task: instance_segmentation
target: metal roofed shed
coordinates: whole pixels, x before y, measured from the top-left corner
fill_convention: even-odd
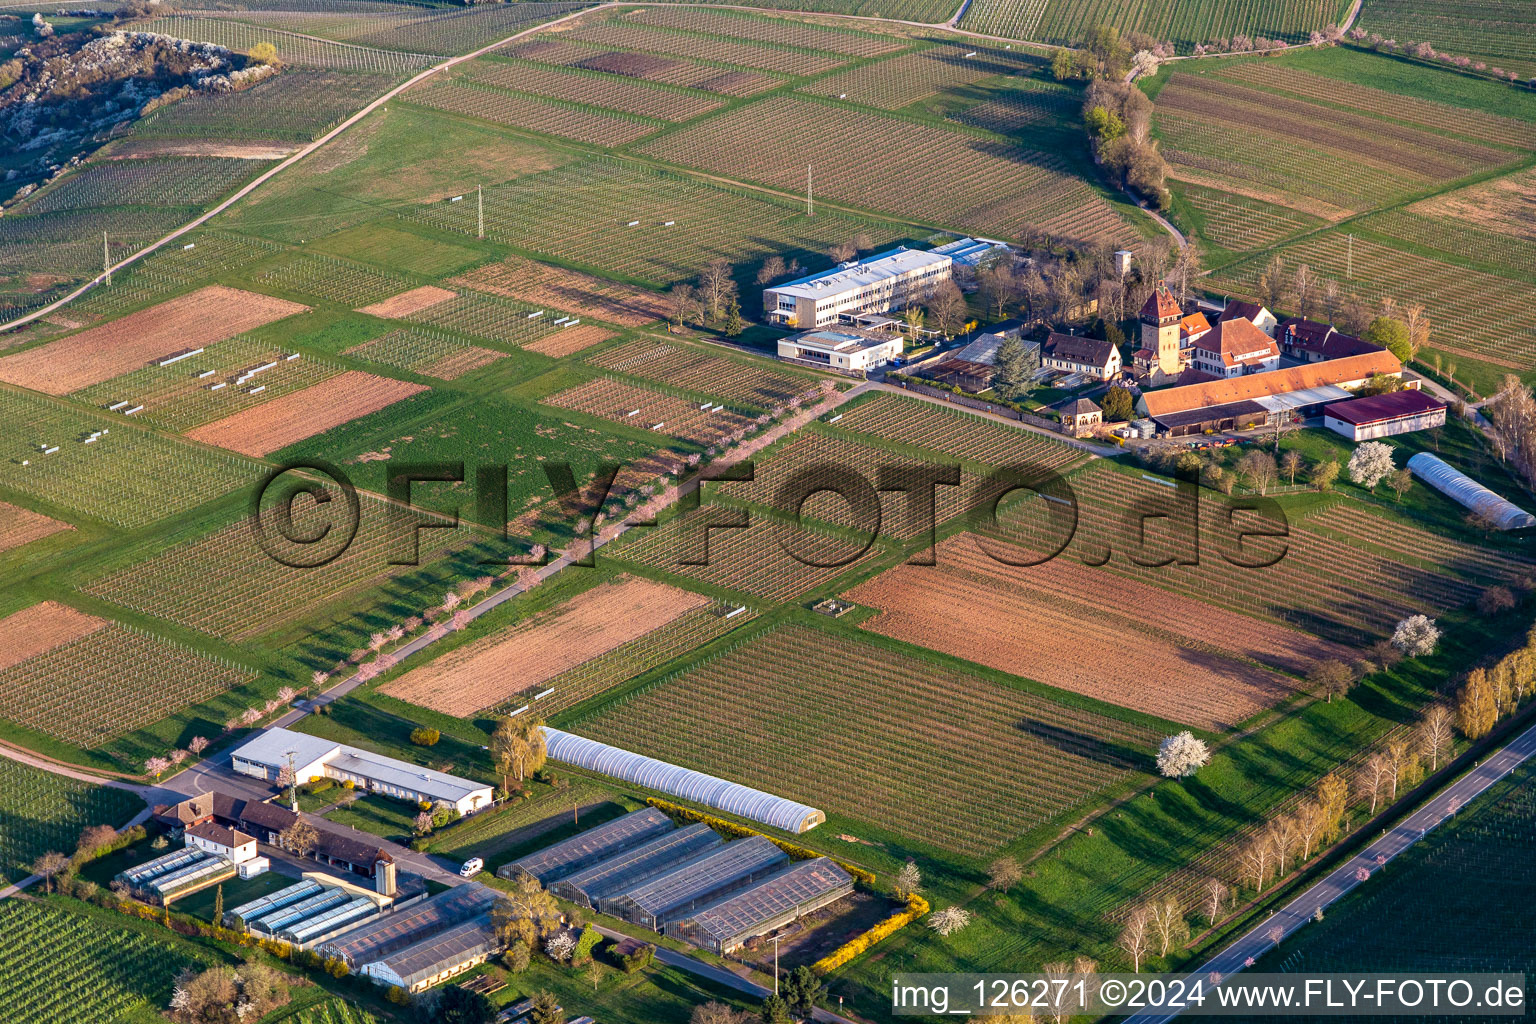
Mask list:
[[[793,833],[803,833],[826,821],[825,814],[819,809],[726,780],[551,728],[544,728],[549,759],[594,771]]]
[[[1501,530],[1523,529],[1536,525],[1536,517],[1451,466],[1433,454],[1422,452],[1411,457],[1406,464],[1411,472],[1427,484],[1468,509],[1487,518]]]
[[[675,829],[675,824],[665,813],[654,807],[647,807],[588,830],[499,868],[497,874],[501,877],[511,879],[520,874],[530,875],[546,886],[558,880]]]
[[[1444,402],[1418,389],[1405,390],[1352,399],[1328,405],[1323,410],[1324,426],[1356,442],[1444,426],[1448,409]]]
[[[676,867],[680,864],[723,843],[723,838],[706,824],[698,823],[665,834],[622,852],[599,863],[558,880],[548,888],[556,895],[596,909],[602,898],[629,890]]]
[[[470,883],[438,894],[410,909],[400,910],[348,932],[322,947],[324,954],[343,960],[355,969],[388,956],[427,937],[480,914],[487,913],[498,897],[496,891],[477,883]]]
[[[789,861],[788,855],[764,836],[753,836],[732,842],[678,866],[673,870],[627,892],[599,901],[599,911],[659,932],[673,916],[687,912],[773,873]]]
[[[751,939],[780,927],[851,893],[855,887],[851,876],[830,859],[823,857],[796,863],[727,898],[667,924],[666,934],[718,953],[729,953]]]
[[[364,966],[363,973],[380,983],[399,986],[411,992],[418,992],[440,981],[470,969],[484,961],[499,948],[488,914],[482,914]]]

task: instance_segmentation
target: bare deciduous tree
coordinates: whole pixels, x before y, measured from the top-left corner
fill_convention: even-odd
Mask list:
[[[1159,956],[1166,957],[1170,949],[1187,939],[1189,931],[1184,908],[1175,897],[1170,896],[1153,902],[1149,908],[1150,925],[1159,949]]]
[[[1375,815],[1383,786],[1391,775],[1391,764],[1386,755],[1376,752],[1371,755],[1357,774],[1356,787],[1359,792],[1370,799],[1370,814]]]
[[[1257,836],[1245,844],[1239,855],[1239,869],[1241,879],[1252,883],[1255,890],[1260,893],[1268,881],[1272,870],[1273,844],[1264,836]]]
[[[996,891],[1005,892],[1020,883],[1023,878],[1023,869],[1018,860],[1010,855],[997,859],[988,868],[988,881],[989,887]]]
[[[756,284],[765,286],[785,276],[786,270],[784,258],[776,255],[766,259],[760,267],[756,275]]]
[[[1119,936],[1118,945],[1132,963],[1133,973],[1139,973],[1141,963],[1149,951],[1151,940],[1151,913],[1147,907],[1140,906],[1133,909],[1127,919]]]
[[[1223,882],[1216,878],[1211,878],[1206,881],[1205,898],[1205,908],[1206,916],[1212,925],[1216,924],[1220,916],[1222,903],[1226,900],[1229,893],[1229,887]]]
[[[1453,718],[1448,708],[1440,704],[1435,704],[1428,709],[1419,725],[1418,732],[1420,754],[1431,761],[1431,771],[1438,771],[1438,759],[1449,750],[1452,737]]]

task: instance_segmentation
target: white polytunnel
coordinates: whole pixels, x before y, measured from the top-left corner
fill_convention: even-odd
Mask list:
[[[549,759],[596,772],[705,805],[714,809],[794,833],[806,832],[825,821],[825,814],[818,809],[736,783],[552,728],[544,727]]]
[[[1451,466],[1435,455],[1422,452],[1411,457],[1407,462],[1407,466],[1413,474],[1429,485],[1470,510],[1486,517],[1501,530],[1520,529],[1536,525],[1536,517]]]

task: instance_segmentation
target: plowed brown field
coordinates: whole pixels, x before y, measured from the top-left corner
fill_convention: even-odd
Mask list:
[[[312,387],[284,395],[265,404],[204,425],[187,432],[187,437],[251,456],[262,456],[393,404],[429,388],[424,385],[404,382],[359,371],[347,371]]]
[[[627,326],[637,326],[664,318],[668,311],[663,297],[657,293],[631,286],[605,281],[579,272],[551,266],[518,256],[512,256],[500,262],[479,268],[452,280],[456,284]]]
[[[94,632],[108,625],[107,621],[52,601],[45,601],[0,619],[0,671],[16,665]]]
[[[59,532],[72,529],[70,525],[21,507],[0,502],[0,552],[16,548]]]
[[[1118,705],[1210,730],[1228,729],[1288,695],[1296,687],[1292,680],[1253,662],[1260,661],[1302,671],[1311,659],[1339,653],[1333,646],[1279,626],[1171,595],[1059,558],[1034,568],[1002,565],[978,549],[973,538],[963,533],[940,544],[937,567],[900,565],[849,591],[848,599],[881,610],[861,625],[875,632]]]
[[[156,360],[184,350],[205,346],[273,321],[306,311],[309,307],[294,302],[218,285],[213,285],[41,347],[0,358],[0,380],[55,395],[68,394],[140,368]]]
[[[525,350],[556,358],[587,349],[614,336],[614,332],[595,324],[582,324],[572,328],[560,331],[523,346]]]
[[[457,293],[436,286],[426,285],[395,295],[376,303],[362,307],[357,311],[384,318],[404,318],[455,297]]]
[[[602,584],[525,623],[518,623],[509,633],[485,638],[405,675],[381,688],[386,694],[451,715],[465,716],[497,703],[669,623],[685,613],[710,603],[705,597],[667,585],[633,577],[623,577],[611,583]]]

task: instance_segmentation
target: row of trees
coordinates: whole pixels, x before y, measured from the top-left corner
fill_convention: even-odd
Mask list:
[[[1271,884],[1288,876],[1347,833],[1351,809],[1362,805],[1371,816],[1440,765],[1453,747],[1453,715],[1447,707],[1438,703],[1428,707],[1413,730],[1395,732],[1354,766],[1341,766],[1325,775],[1310,791],[1228,845],[1225,875],[1207,878],[1197,907],[1186,894],[1164,894],[1134,907],[1125,918],[1118,946],[1135,972],[1149,956],[1164,957],[1189,939],[1191,917],[1216,925],[1240,892],[1262,894]],[[1396,667],[1404,658],[1427,656],[1435,651],[1442,634],[1434,621],[1417,614],[1398,623],[1391,637],[1374,643],[1365,657],[1351,665],[1333,658],[1317,662],[1308,675],[1308,687],[1328,700],[1344,695],[1367,674]],[[1188,733],[1166,739],[1157,760],[1162,774],[1177,778],[1195,773],[1210,757],[1203,744]],[[1536,667],[1535,647],[1529,665]]]
[[[1488,735],[1500,719],[1513,715],[1522,701],[1536,693],[1536,627],[1531,627],[1523,645],[1489,665],[1475,668],[1468,673],[1456,697],[1455,708],[1456,727],[1470,740]],[[1497,614],[1517,604],[1513,595],[1501,588],[1493,588],[1504,592],[1498,601],[1484,606],[1485,613]]]
[[[1095,160],[1119,178],[1120,185],[1130,188],[1160,210],[1168,207],[1170,197],[1166,184],[1168,165],[1151,140],[1152,100],[1134,83],[1118,80],[1099,79],[1089,86],[1084,102],[1083,115]]]
[[[1401,54],[1425,61],[1436,61],[1446,66],[1487,75],[1513,83],[1519,83],[1522,77],[1518,71],[1489,66],[1486,62],[1462,55],[1456,55],[1439,51],[1429,42],[1400,41],[1357,27],[1349,32],[1350,41],[1384,52]],[[1527,83],[1536,88],[1536,75]]]
[[[1492,429],[1485,431],[1498,458],[1510,465],[1528,484],[1536,484],[1536,402],[1531,389],[1516,374],[1505,375],[1497,394],[1484,405],[1483,410],[1492,423]]]

